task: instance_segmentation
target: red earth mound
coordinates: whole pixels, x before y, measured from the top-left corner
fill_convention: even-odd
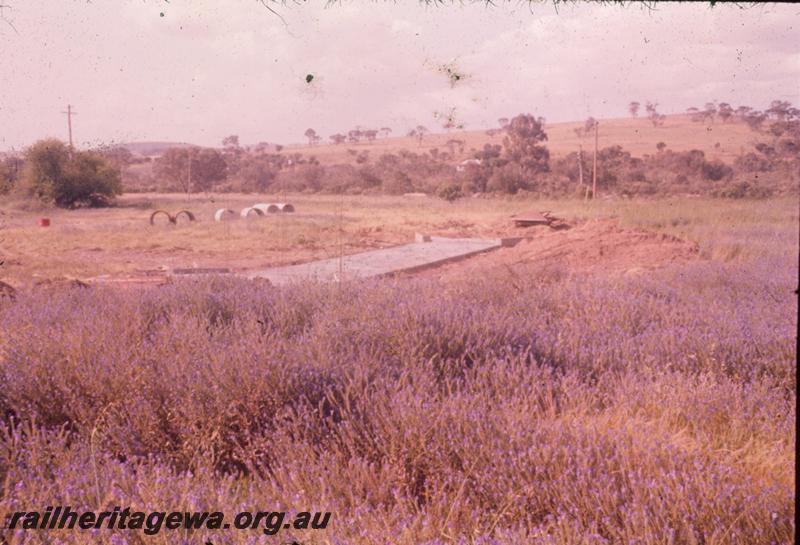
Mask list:
[[[545,226],[514,230],[514,236],[526,237],[513,247],[503,248],[461,261],[417,273],[422,276],[453,280],[503,270],[524,274],[547,270],[557,270],[564,273],[578,272],[635,274],[674,262],[683,262],[696,259],[698,255],[697,245],[666,234],[620,228],[616,219],[592,220],[567,230],[553,230]]]

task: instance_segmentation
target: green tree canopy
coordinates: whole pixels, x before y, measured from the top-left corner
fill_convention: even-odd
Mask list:
[[[547,140],[547,135],[544,129],[544,119],[535,117],[529,114],[521,114],[510,120],[503,143],[505,150],[505,160],[519,164],[522,168],[522,175],[527,177],[540,173],[549,171],[549,150],[541,143]]]
[[[25,165],[22,177],[23,185],[29,194],[45,202],[52,203],[60,207],[97,206],[107,205],[114,196],[123,192],[118,169],[100,154],[92,151],[70,151],[67,145],[56,139],[45,139],[35,143],[25,152]]]
[[[184,192],[197,191],[211,191],[217,182],[224,180],[227,176],[227,162],[223,154],[217,150],[208,148],[176,148],[169,149],[154,162],[154,173],[159,178],[166,179],[172,188],[179,188]]]

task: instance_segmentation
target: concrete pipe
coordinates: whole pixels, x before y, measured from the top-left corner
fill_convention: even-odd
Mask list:
[[[176,222],[181,215],[186,215],[190,222],[192,222],[196,221],[196,217],[195,216],[191,211],[187,210],[181,210],[175,214],[174,218]]]
[[[170,224],[176,224],[176,219],[170,214],[164,210],[155,210],[150,216],[150,224],[155,226],[155,217],[160,214],[162,214],[166,216]]]
[[[221,222],[227,219],[235,219],[236,215],[235,211],[230,209],[225,208],[221,208],[216,211],[214,215],[215,222]]]
[[[263,213],[260,209],[253,207],[247,207],[242,210],[240,214],[241,217],[246,219],[251,213],[251,212],[255,214],[255,215],[259,217],[263,217],[264,215],[264,211]]]
[[[259,203],[252,206],[265,214],[277,213],[281,211],[280,206],[272,203]]]

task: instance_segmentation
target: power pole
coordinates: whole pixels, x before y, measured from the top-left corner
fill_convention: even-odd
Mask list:
[[[67,111],[62,111],[62,113],[67,115],[68,121],[69,144],[71,151],[73,147],[72,127],[71,122],[71,118],[73,115],[77,115],[77,113],[73,111],[71,105],[68,104]]]
[[[191,187],[191,178],[192,156],[191,149],[187,148],[188,167],[187,178],[187,203],[190,199]]]
[[[595,132],[595,144],[593,162],[593,173],[592,196],[593,201],[596,197],[596,189],[597,167],[598,139],[598,128],[599,124],[596,120],[594,124]]]

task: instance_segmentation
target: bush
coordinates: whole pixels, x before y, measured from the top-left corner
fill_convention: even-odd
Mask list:
[[[757,186],[747,181],[741,181],[728,187],[717,190],[714,193],[715,196],[726,198],[733,198],[737,199],[742,198],[766,198],[772,196],[774,192],[771,188],[761,186]]]
[[[46,139],[35,143],[26,151],[26,162],[22,176],[23,184],[29,194],[47,203],[53,203],[58,207],[72,208],[82,206],[107,206],[122,189],[119,173],[101,154],[89,151],[79,152],[72,151],[62,142],[56,139]]]
[[[385,192],[389,194],[393,194],[397,195],[412,191],[414,190],[410,179],[404,172],[398,171],[394,171],[389,173],[383,181],[382,185]]]
[[[526,187],[525,181],[521,172],[520,166],[514,163],[509,163],[499,168],[495,169],[488,182],[487,187],[488,191],[496,191],[514,194]]]
[[[705,162],[702,167],[703,177],[708,180],[717,181],[730,177],[734,171],[727,165],[719,160],[714,160],[709,162]]]
[[[20,175],[23,163],[21,158],[13,156],[10,156],[0,161],[0,195],[7,194],[15,187]]]
[[[461,188],[458,184],[451,182],[447,182],[440,185],[436,192],[437,196],[449,202],[452,202],[464,196],[463,195]]]

